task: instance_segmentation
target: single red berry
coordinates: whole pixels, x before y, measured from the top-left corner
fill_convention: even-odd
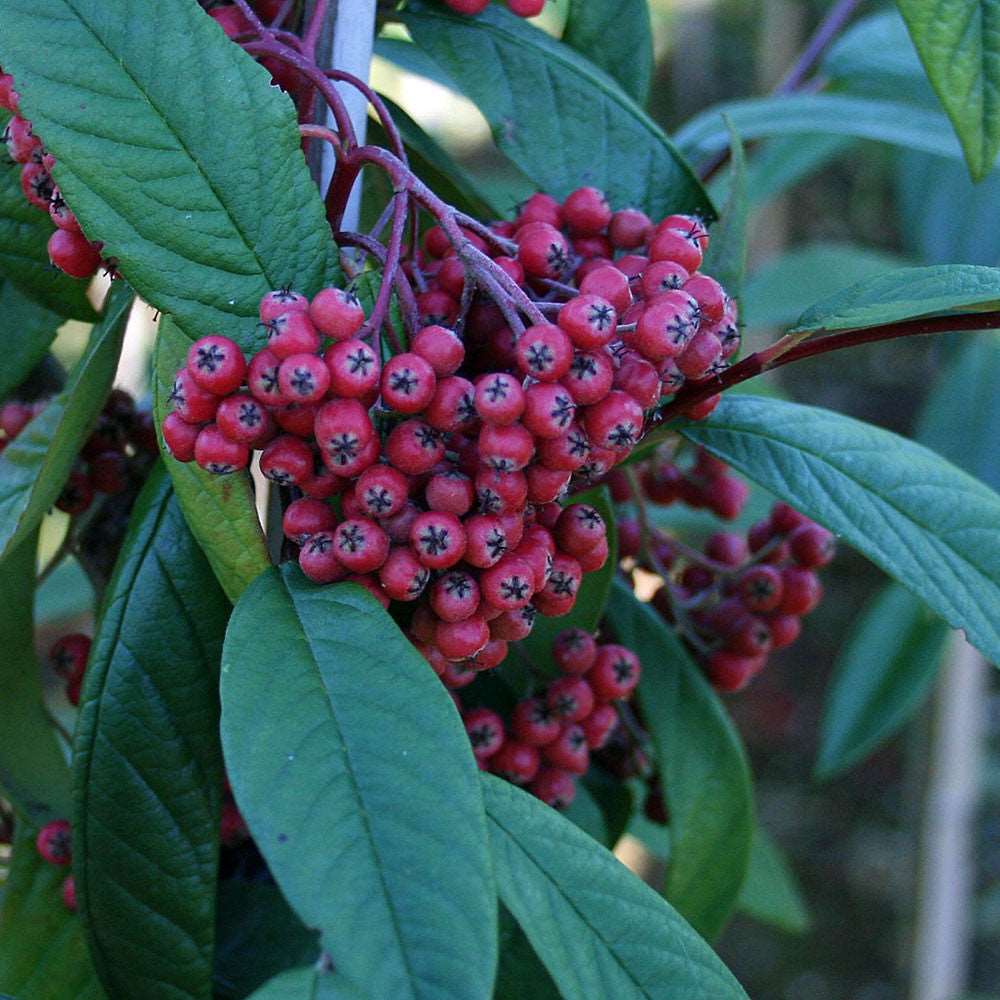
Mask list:
[[[301,545],[311,536],[319,532],[329,532],[335,527],[337,519],[333,511],[326,503],[315,499],[301,498],[293,501],[286,509],[282,519],[283,534],[297,544]]]
[[[470,659],[449,660],[438,650],[439,654],[444,662],[445,666],[440,676],[445,687],[451,691],[460,689],[472,683],[476,678],[478,672],[471,664]],[[459,699],[453,695],[453,701],[460,712],[462,707]]]
[[[707,250],[709,243],[709,234],[702,219],[696,215],[672,214],[659,222],[655,228],[655,235],[667,230],[678,230],[687,238],[697,243],[703,253]]]
[[[499,751],[493,755],[490,761],[490,771],[515,784],[522,785],[529,783],[534,779],[539,769],[540,757],[538,750],[534,747],[514,739],[506,739]]]
[[[343,521],[333,532],[337,558],[350,572],[362,574],[375,571],[385,562],[389,551],[389,540],[385,532],[372,520],[365,518],[356,518]]]
[[[563,305],[558,314],[558,325],[568,335],[574,346],[582,350],[593,350],[604,346],[614,340],[617,324],[617,312],[609,301],[593,294],[582,293]]]
[[[579,722],[590,714],[595,704],[594,694],[586,680],[581,677],[565,676],[557,679],[550,684],[546,696],[546,701],[553,714],[562,721]]]
[[[41,142],[33,132],[31,122],[15,115],[8,122],[3,132],[3,139],[6,144],[9,155],[17,163],[25,164],[33,160],[37,162],[40,158]]]
[[[275,354],[268,350],[261,350],[251,360],[248,367],[247,380],[248,388],[253,397],[264,405],[275,406],[285,402],[282,396],[278,380],[278,374],[280,366],[280,360]]]
[[[527,500],[527,479],[522,471],[501,472],[483,466],[474,481],[479,512],[506,515],[513,515],[523,511]]]
[[[188,423],[203,423],[213,419],[219,404],[218,397],[197,385],[187,367],[178,370],[168,401],[173,404],[173,411]]]
[[[389,359],[383,370],[381,380],[381,389],[383,400],[388,406],[400,413],[413,414],[423,410],[431,401],[435,392],[437,381],[431,365],[416,353],[407,352]]]
[[[474,577],[469,572],[459,569],[453,569],[446,572],[435,581],[430,592],[430,604],[432,609],[442,621],[455,622],[464,620],[476,612],[480,602],[480,589]]]
[[[54,643],[49,652],[49,658],[56,674],[67,681],[82,678],[85,671],[91,647],[92,641],[88,636],[78,633],[73,633],[62,637]]]
[[[195,459],[195,443],[201,426],[185,421],[178,412],[172,412],[164,418],[161,428],[165,445],[172,457],[181,462],[189,462]]]
[[[717,393],[687,407],[683,411],[683,415],[692,420],[699,421],[705,419],[713,412],[720,402],[722,397],[721,393]]]
[[[327,402],[316,413],[314,427],[316,441],[323,453],[325,463],[332,471],[347,475],[352,473],[365,448],[374,438],[374,429],[367,410],[361,403],[353,399],[340,399]]]
[[[467,538],[467,545],[464,557],[469,564],[479,568],[486,569],[497,564],[507,551],[508,543],[502,520],[494,515],[482,514],[471,517],[463,523]]]
[[[684,290],[698,301],[703,321],[710,323],[717,323],[721,321],[725,313],[727,297],[724,289],[717,281],[709,276],[699,272],[692,275],[683,285]]]
[[[464,714],[463,720],[474,754],[477,758],[484,759],[488,758],[500,750],[504,740],[504,730],[503,721],[497,713],[487,707],[481,707],[470,710]]]
[[[500,427],[487,424],[482,427],[477,440],[481,463],[496,472],[505,473],[523,469],[530,461],[534,452],[534,437],[521,423],[514,423],[506,426]]]
[[[471,382],[461,376],[449,376],[438,380],[435,392],[423,415],[426,422],[437,430],[448,433],[454,432],[471,426],[476,419],[476,411],[474,399],[474,388]]]
[[[581,554],[577,557],[581,569],[584,574],[592,573],[603,567],[607,561],[610,551],[607,539],[605,537],[586,552]]]
[[[752,615],[747,615],[729,635],[726,642],[726,650],[745,656],[765,656],[771,651],[772,641],[770,631],[766,623],[759,617]]]
[[[508,6],[512,13],[523,18],[529,18],[537,16],[541,13],[544,8],[545,0],[507,0]]]
[[[661,393],[661,379],[655,366],[637,354],[631,352],[614,373],[613,388],[629,395],[644,409],[649,409],[659,401]]]
[[[613,245],[618,249],[633,250],[644,245],[652,228],[652,222],[646,214],[636,209],[624,209],[616,212],[612,215],[608,228],[608,235]]]
[[[583,422],[587,435],[593,446],[608,449],[618,453],[629,451],[638,441],[641,436],[643,427],[643,409],[629,394],[615,390],[601,401],[586,409]]]
[[[457,321],[459,310],[459,303],[444,291],[439,289],[432,289],[417,296],[418,317],[421,326],[438,325],[450,327]]]
[[[528,489],[527,501],[532,504],[543,504],[554,501],[564,495],[567,490],[573,471],[549,467],[550,463],[530,465],[524,470]],[[545,454],[547,445],[554,445],[563,440],[557,438],[555,442],[543,442],[540,451]],[[574,444],[567,444],[567,448],[573,448]]]
[[[676,357],[675,361],[679,370],[687,379],[699,379],[705,376],[720,358],[721,354],[721,343],[716,335],[710,329],[706,328],[699,331],[684,350]]]
[[[595,663],[586,676],[596,698],[604,702],[628,698],[639,682],[641,671],[640,661],[633,651],[624,646],[616,644],[606,644],[598,647]]]
[[[72,516],[81,513],[89,508],[93,500],[94,492],[87,475],[82,470],[75,470],[70,475],[55,503],[56,508]]]
[[[613,213],[603,192],[593,187],[580,187],[567,196],[562,207],[564,221],[575,236],[587,236],[601,234],[612,220]]]
[[[279,368],[279,388],[285,400],[306,404],[318,402],[325,396],[330,385],[331,378],[329,369],[322,359],[313,354],[294,354],[283,360]]]
[[[529,223],[536,222],[546,223],[558,229],[562,226],[562,213],[560,203],[550,195],[543,192],[537,192],[529,197],[520,207],[515,225],[518,229]]]
[[[260,447],[273,438],[276,432],[275,423],[268,409],[250,394],[235,394],[227,397],[220,402],[215,415],[216,423],[224,435],[231,440],[245,444],[251,447]]]
[[[474,615],[460,622],[448,622],[438,621],[434,629],[434,642],[448,660],[464,660],[474,656],[484,648],[490,640],[490,631],[485,619],[479,615]]]
[[[721,650],[713,653],[709,656],[706,665],[706,669],[711,685],[721,692],[734,692],[743,689],[763,665],[763,658],[740,655]]]
[[[299,438],[291,435],[281,435],[270,442],[263,451],[260,460],[260,471],[267,478],[280,485],[297,485],[312,476],[314,471],[314,462],[313,453],[309,445]]]
[[[429,363],[438,377],[452,375],[461,365],[465,355],[464,345],[454,331],[442,326],[433,325],[421,329],[412,340],[411,349]]]
[[[94,275],[100,266],[101,258],[100,251],[79,232],[71,229],[57,228],[50,236],[47,247],[49,259],[53,265],[72,277],[80,279],[88,278]],[[46,211],[49,205],[45,202]]]
[[[579,628],[572,628],[561,631],[554,639],[552,649],[553,659],[560,670],[567,674],[583,674],[593,666],[597,653],[597,642],[591,634]]]
[[[48,208],[55,186],[49,170],[44,164],[31,161],[22,166],[20,174],[20,182],[23,194],[30,204],[44,212],[48,213]],[[52,258],[52,240],[50,240],[49,251]],[[63,266],[54,260],[57,266]],[[73,275],[77,276],[90,276],[88,275]]]
[[[611,359],[606,352],[600,351],[585,352],[577,351],[574,355],[569,370],[560,383],[570,394],[576,405],[591,405],[600,401],[611,391],[616,375]]]
[[[542,755],[547,763],[575,774],[584,774],[589,766],[589,750],[584,729],[577,723],[564,723],[556,739],[542,748]]]
[[[756,565],[745,571],[738,580],[738,592],[745,607],[752,612],[765,612],[774,610],[780,604],[783,593],[782,574],[772,565]]]
[[[651,264],[642,272],[641,285],[643,294],[647,299],[651,300],[662,294],[684,288],[685,283],[689,280],[690,276],[686,268],[673,261],[659,261]]]
[[[536,437],[545,439],[559,437],[566,433],[573,422],[576,411],[576,406],[570,393],[562,384],[537,383],[530,386],[525,393],[525,406],[522,422],[527,430]]]
[[[365,321],[364,311],[359,299],[353,292],[335,288],[325,288],[315,295],[309,306],[309,316],[312,322],[321,333],[337,342],[353,338]]]
[[[781,500],[774,504],[770,516],[770,526],[774,534],[789,534],[799,527],[813,523],[808,517]]]
[[[591,713],[580,722],[586,738],[588,746],[591,750],[600,749],[606,744],[610,735],[619,722],[617,712],[611,704],[597,704]]]
[[[530,601],[535,588],[535,579],[532,567],[527,561],[512,554],[504,556],[495,566],[483,571],[480,577],[480,583],[483,599],[492,607],[505,611],[512,611],[526,606]]]
[[[583,573],[578,561],[565,553],[557,552],[553,559],[552,570],[544,589],[534,596],[534,602],[542,614],[551,617],[557,617],[571,610],[576,600]]]
[[[410,480],[406,475],[388,465],[372,465],[362,473],[355,486],[355,495],[366,516],[373,518],[391,517],[402,510],[409,496]]]
[[[491,634],[494,638],[509,642],[518,641],[525,638],[531,633],[537,613],[533,606],[527,605],[526,607],[510,612],[504,612],[489,622]]]
[[[194,382],[201,388],[218,396],[226,396],[236,391],[242,384],[247,372],[247,366],[242,352],[236,343],[229,338],[219,335],[210,335],[199,339],[192,344],[187,355],[187,368]]]
[[[627,336],[627,343],[646,358],[657,363],[678,355],[685,349],[697,331],[697,321],[692,319],[689,306],[683,297],[683,293],[669,293],[653,300],[646,306],[637,322],[635,331]]]
[[[286,288],[269,291],[261,300],[259,306],[259,317],[262,323],[266,324],[280,315],[290,312],[308,312],[309,306],[309,301],[304,295]]]
[[[303,544],[299,552],[299,565],[305,575],[315,583],[324,584],[330,583],[343,579],[347,574],[347,570],[337,557],[333,533],[329,531],[320,531],[311,535]]]
[[[572,343],[564,331],[554,324],[545,323],[527,327],[516,346],[518,368],[525,374],[541,382],[556,382],[567,373],[573,358],[573,350]]]
[[[722,476],[712,482],[709,486],[706,496],[710,508],[721,518],[728,520],[732,520],[739,516],[749,496],[749,488],[745,482],[732,476]]]
[[[71,827],[69,821],[62,819],[47,822],[39,831],[36,837],[36,849],[43,859],[52,865],[63,866],[70,864],[72,857],[72,846]]]
[[[468,477],[456,469],[450,468],[433,475],[428,481],[424,491],[425,502],[430,510],[445,511],[460,517],[470,510],[475,500],[475,494],[472,482]]]
[[[737,566],[746,560],[749,554],[749,550],[745,539],[742,535],[731,532],[715,532],[707,539],[704,549],[707,556],[716,562],[732,567]]]
[[[788,542],[792,557],[803,568],[817,568],[827,565],[832,559],[835,553],[835,542],[833,534],[818,524],[808,523],[795,528],[788,536]]]
[[[530,746],[539,747],[552,743],[559,735],[562,729],[560,722],[554,717],[550,708],[541,698],[535,697],[519,701],[515,707],[511,719],[511,728],[514,735],[518,740]]]
[[[520,227],[515,237],[518,247],[517,259],[527,275],[540,278],[559,279],[568,266],[570,257],[570,249],[567,240],[559,230],[544,222],[530,222]]]
[[[565,508],[560,516],[555,528],[554,535],[559,548],[570,555],[578,556],[606,537],[606,526],[603,518],[597,509],[587,504],[574,504]]]
[[[692,275],[701,266],[703,253],[698,239],[690,237],[679,229],[665,229],[654,236],[649,245],[649,256],[652,261],[669,260],[680,264]]]
[[[453,515],[446,512],[432,511],[420,515],[414,520],[410,532],[410,542],[422,564],[432,569],[446,569],[454,565],[462,558],[466,548],[466,536],[461,521]]]
[[[543,802],[555,809],[560,810],[567,808],[573,801],[575,797],[576,787],[574,775],[568,771],[555,767],[543,766],[528,787],[529,791]]]
[[[388,556],[379,570],[379,579],[383,588],[391,599],[406,602],[415,600],[422,594],[430,579],[430,570],[423,566],[409,546],[395,546],[390,549]]]
[[[390,433],[385,444],[385,454],[391,464],[404,473],[415,476],[426,473],[445,457],[445,445],[441,434],[429,425],[419,420],[411,419],[396,426]]]
[[[525,409],[525,394],[519,380],[509,373],[500,372],[483,375],[475,382],[475,396],[474,400],[476,411],[485,423],[500,426],[511,424],[520,418]]]
[[[787,566],[782,571],[783,592],[781,601],[776,609],[779,614],[801,616],[807,614],[815,608],[822,598],[823,588],[817,576],[812,570],[795,566]]]
[[[320,339],[315,327],[306,313],[299,311],[282,313],[266,324],[269,336],[268,350],[281,360],[300,354],[313,354],[319,349]]]
[[[0,107],[1,107],[16,114],[18,111],[19,95],[15,89],[14,80],[11,74],[2,73],[0,76]]]
[[[776,650],[784,648],[795,642],[801,631],[801,621],[798,616],[786,614],[774,614],[765,619],[771,635],[772,650]]]
[[[203,427],[199,432],[195,442],[195,460],[199,466],[209,472],[219,475],[229,474],[246,468],[250,460],[250,450],[246,445],[229,440],[213,422]]]

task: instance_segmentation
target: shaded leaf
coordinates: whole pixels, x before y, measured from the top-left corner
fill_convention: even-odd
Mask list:
[[[499,912],[499,964],[493,1000],[561,1000],[561,994],[510,911],[500,903]]]
[[[762,827],[758,826],[754,832],[747,876],[739,895],[738,904],[739,910],[759,921],[793,934],[803,934],[810,929],[811,918],[798,884],[786,858],[778,845]]]
[[[37,364],[42,361],[58,330],[62,317],[27,297],[9,280],[0,279],[0,314],[8,331],[4,348],[4,362],[0,372],[0,400],[6,398],[28,375]]]
[[[109,583],[85,679],[74,745],[75,806],[74,827],[75,872],[80,910],[100,978],[113,996],[211,1000],[222,761],[218,735],[218,666],[229,606],[182,515],[165,470],[156,465],[137,500],[115,572]]]
[[[132,300],[132,292],[124,282],[115,282],[105,302],[103,317],[91,333],[86,350],[70,374],[65,389],[49,401],[45,407],[0,454],[0,559],[37,526],[45,513],[58,497],[111,387],[117,365],[123,335]]]
[[[243,594],[234,612],[223,651],[222,734],[227,766],[236,798],[259,847],[288,900],[307,926],[318,927],[337,972],[375,997],[488,997],[496,963],[496,904],[486,847],[483,808],[470,747],[455,707],[429,667],[375,600],[351,583],[317,588],[292,565],[264,573]]]
[[[643,666],[639,692],[645,722],[654,744],[670,820],[670,857],[664,890],[667,899],[704,937],[711,939],[719,933],[732,911],[746,875],[755,823],[751,777],[743,744],[720,701],[675,634],[650,606],[639,601],[625,582],[616,579],[611,595],[608,616],[618,640],[636,652]]]
[[[703,266],[705,271],[722,283],[728,293],[737,301],[741,300],[747,260],[747,227],[749,211],[746,184],[746,165],[743,145],[739,135],[727,119],[730,135],[730,181],[728,199],[718,222],[713,228],[710,242]]]

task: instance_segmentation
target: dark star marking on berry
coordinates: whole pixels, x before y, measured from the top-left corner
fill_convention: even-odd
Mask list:
[[[560,428],[564,427],[571,422],[575,412],[575,406],[569,396],[557,395],[553,403],[553,407],[550,411],[550,415]]]
[[[528,346],[526,354],[526,361],[529,368],[533,371],[541,373],[548,371],[553,365],[555,359],[554,354],[550,347],[546,344],[542,342],[536,342]]]
[[[450,547],[449,532],[447,528],[430,525],[418,539],[427,555],[434,556],[447,552]]]
[[[315,383],[312,373],[306,368],[297,367],[294,371],[290,383],[293,389],[300,395],[307,395],[313,392],[315,388]]]
[[[507,550],[507,542],[506,537],[502,532],[497,529],[492,529],[485,540],[485,545],[491,559],[498,560]]]
[[[255,427],[262,422],[262,416],[259,407],[252,403],[241,403],[239,409],[237,417],[238,422],[242,425],[250,428]]]
[[[556,571],[551,574],[549,581],[552,593],[558,596],[572,596],[575,592],[575,580],[572,575],[561,571]]]
[[[591,326],[602,332],[610,328],[611,323],[614,318],[614,310],[610,305],[601,303],[595,303],[590,308],[588,312],[588,321]]]
[[[419,446],[427,451],[433,449],[437,446],[438,438],[438,434],[434,429],[424,425],[415,429],[415,438]]]
[[[360,440],[355,436],[347,431],[329,438],[326,449],[334,464],[345,465],[358,456],[360,452]]]
[[[494,403],[502,399],[506,399],[509,394],[509,387],[507,379],[497,376],[485,387],[485,393],[490,402]]]
[[[226,357],[225,352],[217,345],[211,344],[206,346],[201,346],[197,348],[196,357],[196,367],[200,370],[212,373],[216,372],[221,364],[225,361]]]
[[[365,547],[366,543],[366,535],[359,525],[347,525],[341,527],[337,534],[338,542],[338,547],[343,551],[347,551],[351,553],[356,553]]]
[[[328,535],[324,534],[318,534],[312,536],[307,543],[307,547],[310,554],[325,554],[332,545],[334,540]]]
[[[390,389],[407,396],[412,395],[418,386],[420,379],[408,368],[404,368],[400,370],[392,372],[389,379]]]
[[[615,426],[608,434],[608,439],[613,448],[624,448],[629,447],[635,443],[636,439],[636,433],[635,429],[631,423],[623,423]]]
[[[511,577],[501,581],[499,588],[502,597],[506,600],[513,600],[518,601],[523,599],[529,595],[530,591],[530,587],[527,581],[517,575]]]
[[[472,593],[473,583],[470,577],[464,573],[452,573],[445,578],[444,587],[447,594],[462,601]]]
[[[361,374],[363,377],[368,375],[375,362],[374,356],[366,349],[362,347],[347,356],[348,368],[350,374]]]
[[[392,507],[392,498],[389,490],[384,487],[378,486],[371,486],[365,491],[364,498],[365,505],[377,516],[382,515]]]

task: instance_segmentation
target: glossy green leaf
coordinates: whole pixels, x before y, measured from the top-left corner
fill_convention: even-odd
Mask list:
[[[994,165],[1000,145],[1000,7],[992,0],[938,0],[896,0],[930,81],[955,127],[973,179],[982,179]]]
[[[562,40],[617,81],[625,92],[641,105],[647,102],[653,67],[653,45],[648,0],[571,0]]]
[[[814,305],[803,313],[793,332],[832,331],[885,324],[924,316],[956,312],[983,311],[1000,307],[1000,269],[974,265],[937,265],[928,267],[900,268],[865,279]]]
[[[287,899],[307,926],[319,928],[335,968],[349,981],[378,997],[488,997],[496,965],[496,902],[486,845],[485,818],[472,755],[461,721],[445,689],[375,599],[352,584],[318,587],[308,582],[295,565],[267,571],[245,591],[233,614],[223,653],[222,734],[228,773],[239,805],[259,847]]]
[[[482,776],[489,820],[491,846],[501,899],[514,916],[567,1000],[650,998],[661,1000],[720,1000],[747,996],[711,949],[669,904],[572,823],[522,790],[491,775]]]
[[[664,890],[667,899],[707,939],[715,938],[731,914],[747,872],[754,827],[754,809],[750,770],[743,745],[724,707],[675,634],[649,605],[639,602],[625,582],[616,579],[609,606],[609,619],[619,641],[636,651],[644,668],[638,691],[645,722],[653,740],[670,818],[670,857]]]
[[[303,160],[293,103],[270,83],[270,74],[226,38],[219,26],[190,0],[121,0],[110,18],[105,0],[9,0],[5,3],[0,64],[16,76],[23,110],[58,161],[53,173],[89,236],[104,241],[104,249],[147,303],[172,316],[190,337],[213,331],[235,337],[245,348],[262,342],[256,324],[258,301],[268,290],[287,285],[310,294],[337,272],[336,255],[319,196]]]
[[[820,781],[836,777],[865,758],[869,753],[901,728],[929,694],[939,667],[948,630],[944,623],[927,609],[921,600],[895,581],[885,586],[853,625],[846,643],[840,648],[824,709],[815,774]]]
[[[568,614],[556,618],[537,616],[530,634],[523,642],[523,647],[534,662],[541,665],[551,662],[551,649],[553,640],[558,633],[569,628],[580,628],[590,632],[595,631],[604,612],[617,566],[617,544],[616,513],[607,487],[600,486],[575,495],[570,498],[572,503],[586,503],[595,507],[601,514],[606,525],[609,548],[608,559],[600,570],[584,575],[574,607]]]
[[[491,5],[475,19],[456,15],[423,2],[410,4],[402,17],[416,44],[430,55],[484,113],[500,149],[540,188],[562,198],[585,181],[603,189],[614,207],[633,205],[658,218],[673,211],[698,212],[711,221],[715,215],[707,195],[688,165],[661,130],[615,82],[569,47],[498,5]]]
[[[682,432],[755,481],[830,529],[919,596],[951,626],[965,630],[969,639],[989,660],[1000,660],[1000,495],[922,446],[884,430],[823,409],[749,396],[727,398],[705,423],[683,425]]]
[[[711,239],[704,263],[704,270],[723,284],[730,296],[741,302],[747,260],[748,238],[747,229],[749,210],[746,182],[746,165],[743,144],[738,133],[727,120],[730,130],[730,181],[727,201],[717,224],[713,227]]]
[[[179,328],[166,317],[162,317],[154,352],[154,376],[153,380],[154,412],[163,460],[170,474],[178,501],[195,537],[204,551],[219,581],[230,600],[235,601],[250,582],[270,565],[266,544],[257,514],[249,471],[220,476],[209,473],[193,463],[182,463],[172,458],[166,450],[159,428],[170,407],[168,399],[177,369],[184,364],[189,342]]]
[[[900,101],[882,100],[840,93],[822,93],[755,98],[716,105],[692,119],[674,134],[674,139],[679,149],[691,160],[699,163],[728,146],[728,135],[722,116],[728,116],[745,142],[776,136],[823,133],[877,141],[959,159],[961,151],[947,122],[938,112]]]
[[[839,293],[848,285],[867,279],[873,274],[901,267],[904,262],[897,256],[855,245],[836,243],[816,243],[793,249],[765,263],[747,280],[740,312],[741,319],[750,327],[792,325],[813,303]]]
[[[114,574],[107,589],[84,684],[74,746],[75,809],[74,824],[75,875],[80,909],[101,980],[113,996],[140,996],[147,1000],[211,1000],[222,761],[218,733],[218,669],[229,606],[184,519],[165,470],[156,465],[137,500]]]
[[[37,852],[34,842],[38,827],[21,822],[16,828],[10,869],[6,879],[0,918],[0,989],[22,1000],[104,1000],[105,995],[97,980],[84,939],[79,917],[67,909],[61,898],[62,883],[70,873],[68,868],[50,865]]]
[[[810,929],[811,918],[799,886],[786,858],[778,845],[764,829],[758,826],[754,833],[747,876],[740,893],[738,903],[739,910],[759,921],[793,934],[803,934]]]
[[[55,337],[59,326],[63,321],[61,316],[27,297],[9,280],[0,279],[0,311],[7,334],[5,340],[3,365],[0,369],[0,400],[6,398],[28,375],[35,366],[42,360]]]
[[[62,316],[87,321],[95,319],[95,313],[86,296],[87,282],[71,278],[54,268],[48,259],[47,242],[55,227],[46,214],[26,201],[20,183],[21,164],[7,162],[6,153],[0,166],[0,274],[17,286],[19,290],[41,306]],[[0,131],[8,116],[0,110]]]
[[[71,806],[71,785],[68,764],[52,723],[44,707],[40,669],[35,655],[33,611],[37,532],[26,536],[0,565],[0,646],[5,652],[0,661],[0,681],[4,694],[0,701],[0,787],[2,794],[29,823],[39,826],[55,818],[68,818]]]
[[[287,971],[277,976],[253,993],[249,1000],[365,1000],[372,995],[365,990],[355,987],[335,971],[322,967],[309,966]]]
[[[132,292],[124,282],[115,282],[107,298],[101,322],[93,329],[85,352],[72,371],[63,392],[49,401],[47,405],[0,454],[0,559],[37,526],[48,509],[60,494],[79,451],[104,403],[115,374],[123,335],[132,300]]]

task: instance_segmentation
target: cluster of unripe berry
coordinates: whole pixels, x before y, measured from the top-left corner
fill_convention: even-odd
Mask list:
[[[154,425],[150,413],[137,409],[133,397],[122,389],[113,389],[97,419],[96,426],[84,444],[56,504],[57,508],[71,515],[81,514],[90,507],[96,494],[115,495],[125,492],[130,486],[142,481],[158,451]],[[30,403],[9,400],[0,407],[0,453],[23,431],[25,427],[46,405],[46,399]]]
[[[456,697],[479,766],[527,789],[554,808],[566,808],[574,798],[576,780],[588,770],[591,752],[603,748],[620,720],[615,705],[629,699],[639,681],[641,668],[637,655],[622,645],[598,643],[591,634],[579,629],[567,629],[554,638],[551,658],[562,673],[531,696],[518,701],[507,720],[491,708],[479,707],[463,710],[460,700]]]
[[[92,277],[102,264],[101,243],[89,241],[83,233],[78,221],[64,199],[51,174],[55,159],[45,149],[40,140],[33,132],[32,123],[19,115],[19,98],[12,76],[0,71],[0,107],[13,113],[2,133],[9,155],[17,163],[22,164],[20,182],[25,197],[30,204],[49,215],[56,228],[48,242],[48,254],[52,264],[72,277],[82,279]]]
[[[664,576],[664,585],[653,597],[652,604],[689,644],[715,688],[728,692],[743,689],[763,668],[770,653],[791,645],[801,633],[801,618],[815,609],[824,593],[816,571],[830,562],[836,552],[833,534],[783,502],[777,502],[767,518],[753,525],[746,535],[722,531],[709,536],[700,552],[653,528],[644,545],[640,523],[627,517],[619,523],[619,552]],[[639,479],[646,501],[665,505],[679,501],[695,507],[707,507],[726,520],[740,514],[748,492],[745,485],[728,471],[727,465],[700,449],[692,466],[684,470],[674,462],[654,460],[644,465]],[[618,483],[615,488],[619,499],[628,500],[632,492]]]
[[[40,856],[48,863],[57,867],[68,867],[72,861],[72,839],[70,822],[64,819],[58,819],[45,824],[39,831],[36,837],[36,848]],[[75,911],[77,907],[74,878],[69,874],[62,883],[61,897],[64,904],[70,911]]]
[[[506,4],[513,14],[525,18],[534,17],[541,13],[544,7],[545,0],[506,0]],[[444,0],[445,4],[452,10],[458,13],[466,15],[475,15],[481,13],[489,4],[491,0]]]

